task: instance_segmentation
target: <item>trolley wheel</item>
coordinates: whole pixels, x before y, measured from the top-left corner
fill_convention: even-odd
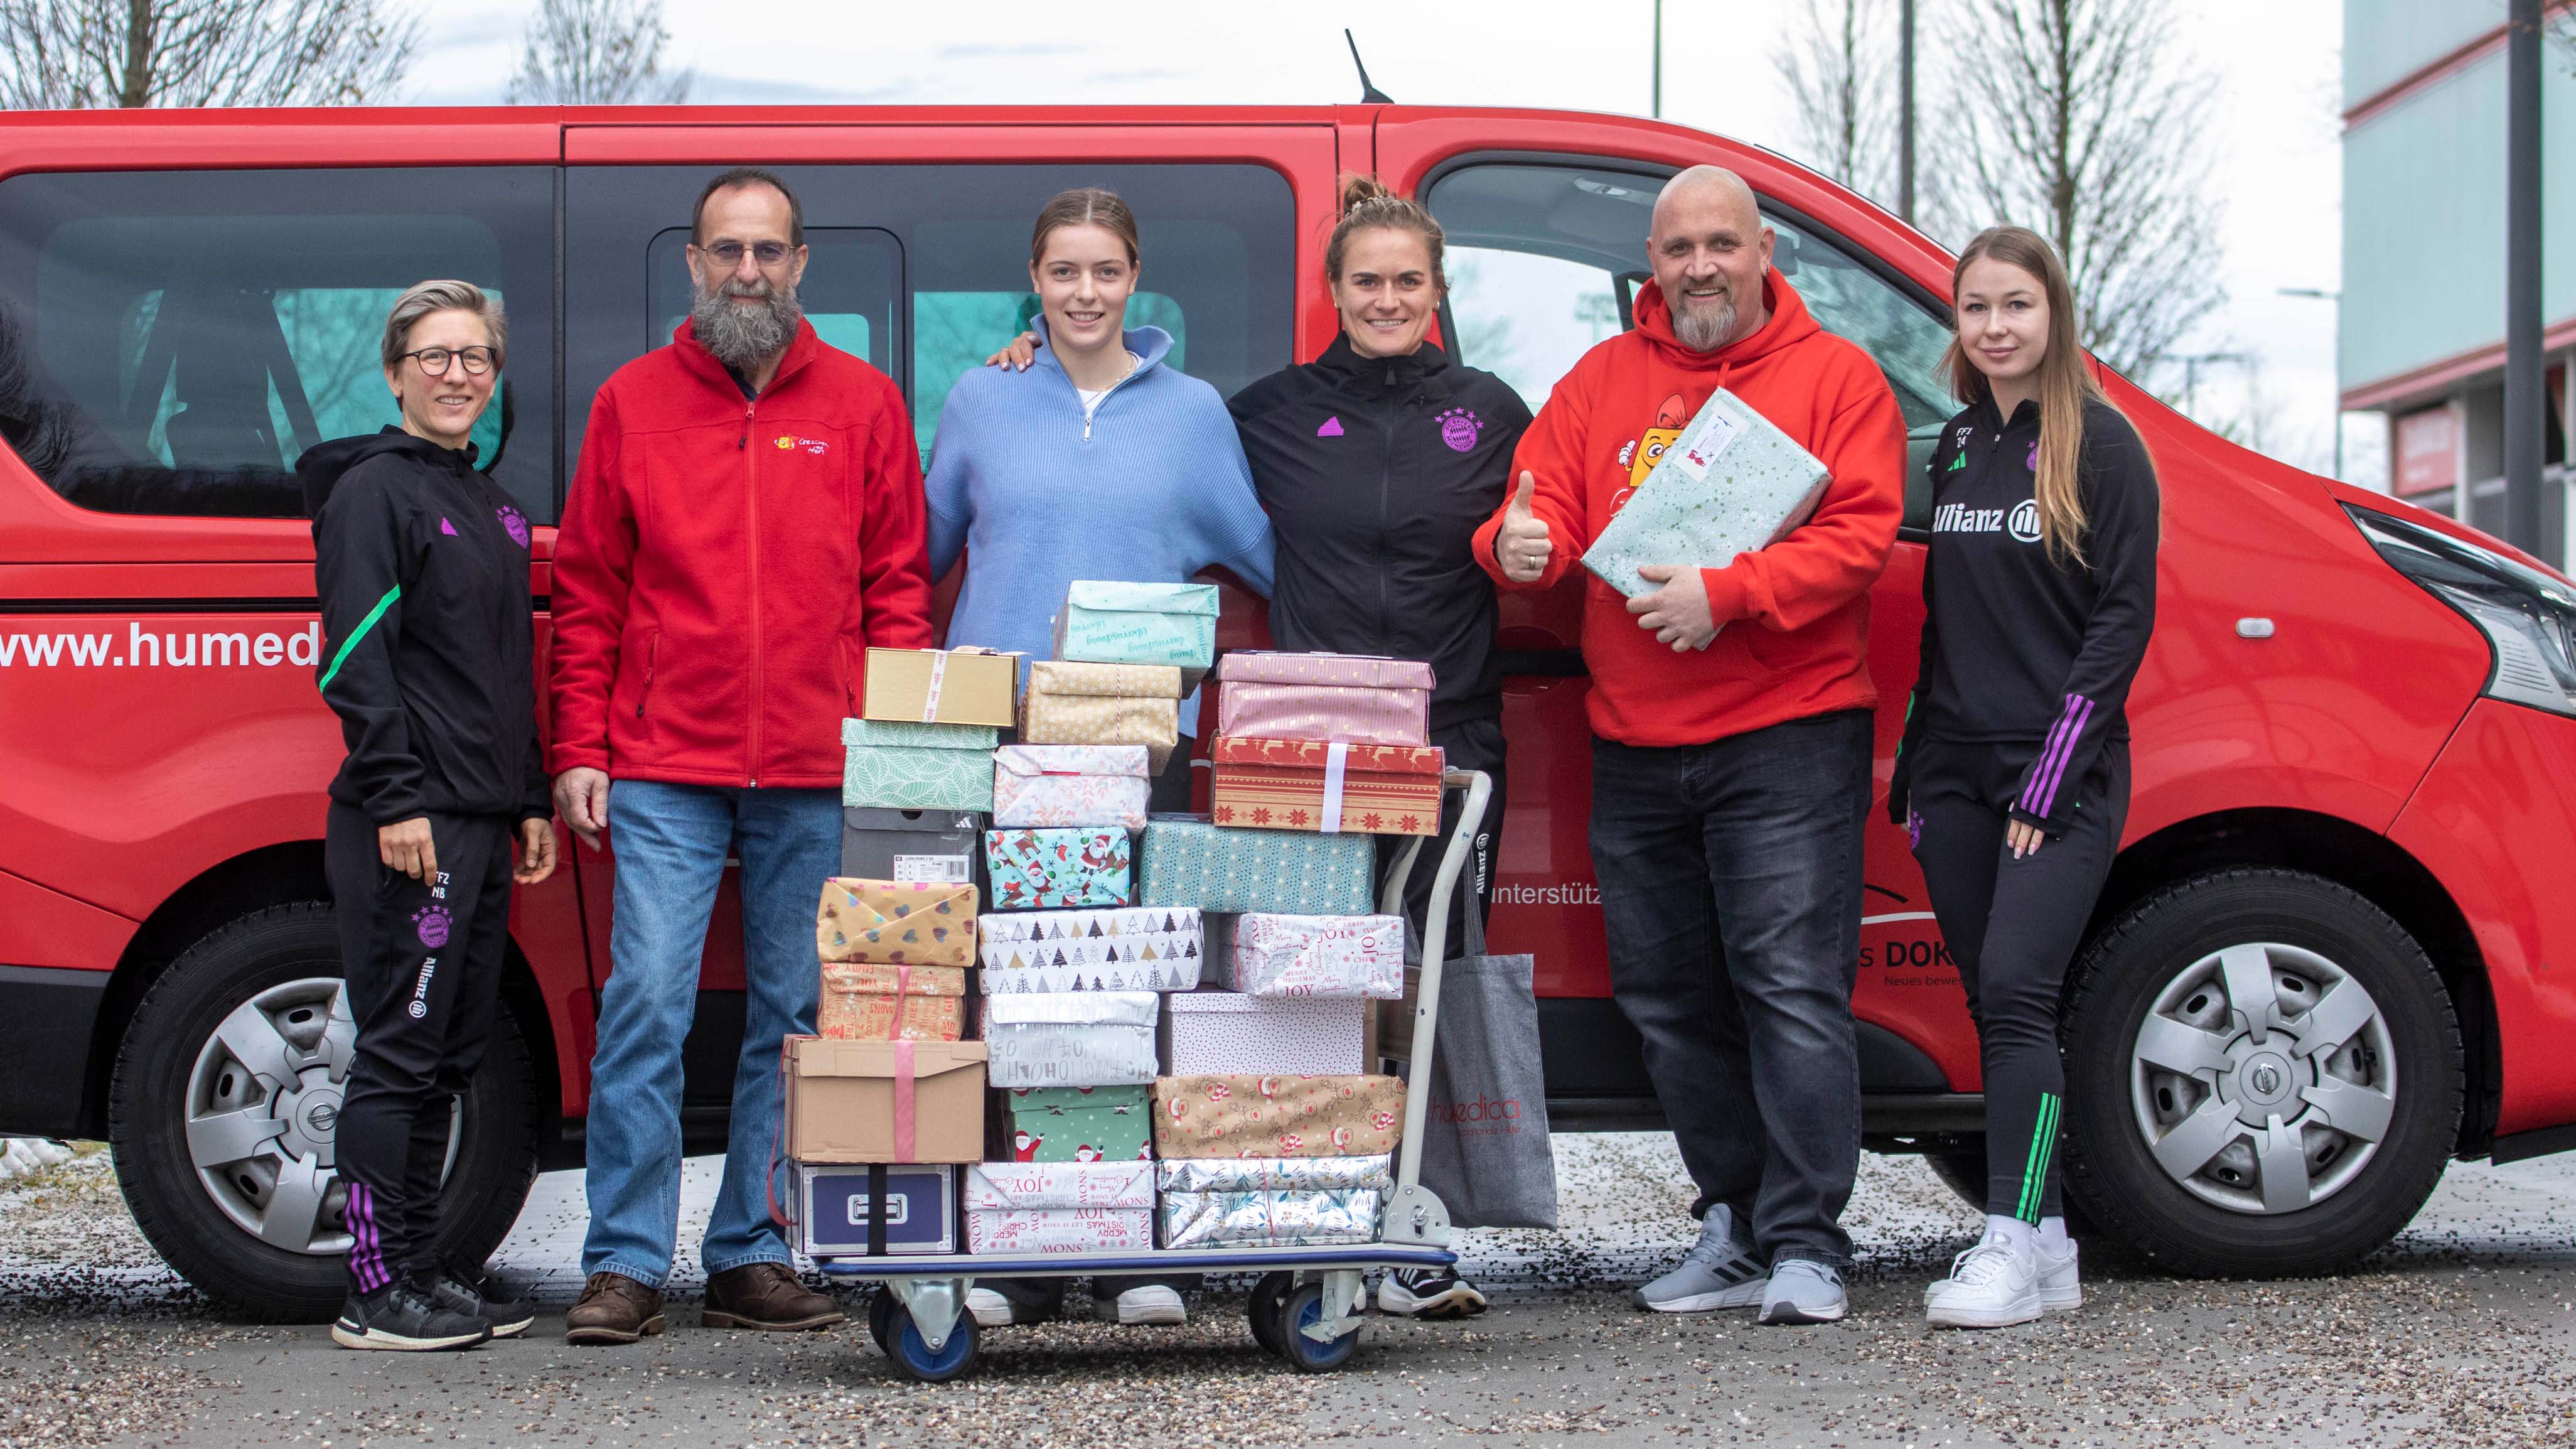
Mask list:
[[[890,1360],[906,1376],[924,1383],[944,1383],[963,1376],[976,1364],[979,1349],[978,1328],[971,1313],[962,1311],[944,1346],[935,1352],[924,1341],[909,1312],[897,1305],[892,1312],[887,1335],[887,1349]]]
[[[1344,1334],[1325,1343],[1307,1337],[1301,1330],[1324,1320],[1323,1302],[1324,1286],[1321,1282],[1310,1282],[1289,1291],[1281,1299],[1274,1329],[1282,1346],[1279,1352],[1300,1372],[1318,1373],[1336,1370],[1350,1359],[1359,1342],[1359,1325],[1355,1320]]]
[[[890,1286],[879,1285],[871,1296],[868,1309],[868,1326],[872,1337],[881,1351],[892,1357],[892,1346],[895,1318],[902,1311]]]
[[[1273,1354],[1285,1355],[1286,1349],[1279,1332],[1280,1305],[1293,1283],[1293,1275],[1286,1272],[1273,1272],[1262,1275],[1252,1291],[1247,1308],[1247,1318],[1252,1334],[1262,1348]]]

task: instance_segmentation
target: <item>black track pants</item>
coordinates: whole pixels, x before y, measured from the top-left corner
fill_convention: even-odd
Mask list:
[[[347,1185],[351,1277],[361,1293],[434,1270],[440,1184],[450,1132],[453,1104],[479,1063],[494,1019],[506,943],[515,821],[507,817],[430,815],[439,874],[427,885],[381,864],[375,823],[358,809],[333,803],[326,828],[326,870],[337,910],[356,1046],[336,1130],[337,1168]]]
[[[2037,743],[1969,743],[1925,739],[1911,768],[1914,847],[1946,945],[1958,966],[1980,1039],[1988,1167],[1987,1212],[2034,1221],[2061,1213],[2056,1152],[2065,1086],[2056,1029],[2063,980],[2115,854],[2128,803],[2128,757],[2125,742],[2110,741],[2084,781],[2071,828],[2018,861],[2006,843],[2007,811]]]

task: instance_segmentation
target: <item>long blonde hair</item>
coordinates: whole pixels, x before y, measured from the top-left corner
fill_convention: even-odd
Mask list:
[[[2045,547],[2053,564],[2084,566],[2082,538],[2087,523],[2078,479],[2086,403],[2107,401],[2087,364],[2078,336],[2077,308],[2066,270],[2047,240],[2028,228],[2002,224],[1979,233],[1959,254],[1953,278],[1954,299],[1968,266],[1983,257],[2020,269],[2040,280],[2049,315],[2045,354],[2038,369],[2040,422],[2034,492]],[[1969,404],[1990,398],[1991,382],[1972,362],[1955,328],[1943,362],[1953,394]]]

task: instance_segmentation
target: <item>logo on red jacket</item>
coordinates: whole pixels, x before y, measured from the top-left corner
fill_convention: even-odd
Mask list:
[[[826,442],[782,433],[774,439],[774,446],[781,450],[800,449],[814,455],[820,456],[827,452],[828,446]]]

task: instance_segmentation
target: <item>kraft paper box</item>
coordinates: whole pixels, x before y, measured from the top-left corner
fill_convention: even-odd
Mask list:
[[[823,964],[816,1033],[825,1038],[936,1041],[956,1041],[963,1037],[967,970],[957,967],[832,962]]]
[[[1162,1065],[1168,1075],[1231,1074],[1355,1075],[1364,1070],[1363,1029],[1370,1003],[1358,997],[1256,997],[1232,992],[1203,990],[1169,995],[1161,1028]]]
[[[963,1196],[969,1254],[1070,1252],[1104,1248],[1150,1248],[1154,1197],[1154,1165],[1147,1161],[1114,1162],[1025,1162],[980,1164],[967,1170]]]
[[[985,998],[984,1041],[989,1051],[992,1085],[1000,1088],[1140,1085],[1154,1080],[1158,1067],[1155,1029],[1162,997],[1150,992],[1081,992],[1019,994]]]
[[[889,1255],[957,1252],[956,1197],[959,1169],[951,1165],[883,1165],[798,1165],[798,1247],[811,1258],[870,1256],[871,1229],[882,1216],[882,1252]]]
[[[1393,1186],[1386,1155],[1360,1157],[1186,1160],[1158,1163],[1160,1241],[1165,1248],[1273,1247],[1374,1241],[1384,1196]]]
[[[1220,985],[1255,997],[1355,997],[1395,999],[1402,995],[1405,945],[1405,920],[1397,915],[1332,916],[1250,913],[1235,918],[1226,957],[1220,962]]]
[[[1141,905],[1192,905],[1211,912],[1265,911],[1304,914],[1362,915],[1374,909],[1375,846],[1369,835],[1321,834],[1217,826],[1199,817],[1151,817],[1144,835]]]
[[[1220,598],[1214,585],[1074,580],[1055,619],[1054,657],[1070,661],[1174,666],[1182,671],[1183,689],[1193,686],[1212,661]]]
[[[978,892],[972,884],[885,881],[835,877],[823,884],[817,918],[817,952],[823,962],[874,962],[894,965],[963,967],[973,964]]]
[[[1638,573],[1641,565],[1668,564],[1720,569],[1779,540],[1809,518],[1830,481],[1826,466],[1750,407],[1723,388],[1715,390],[1634,493],[1595,537],[1581,562],[1621,595],[1632,598],[1660,589]]]
[[[1205,949],[1201,911],[1186,907],[1136,907],[1068,911],[988,914],[978,919],[983,992],[989,996],[1032,992],[1107,991],[1188,991],[1199,985]]]
[[[1130,744],[1147,746],[1151,771],[1161,773],[1177,743],[1178,700],[1184,693],[1181,670],[1171,666],[1049,661],[1033,662],[1021,704],[1019,739],[1026,744]]]
[[[867,654],[862,717],[874,721],[1012,727],[1021,655],[979,650],[925,650],[870,647]]]
[[[1007,1098],[1011,1125],[1006,1146],[1014,1162],[1082,1162],[1150,1159],[1152,1102],[1150,1088],[1142,1084],[1130,1086],[1014,1089]]]
[[[1148,749],[1141,745],[1068,745],[1022,744],[999,747],[994,755],[994,827],[1048,827],[1115,826],[1128,830],[1143,830],[1150,791]]]
[[[1228,654],[1215,671],[1220,684],[1218,735],[1422,747],[1427,745],[1427,707],[1435,675],[1427,663],[1366,656],[1319,653],[1278,653],[1236,650]]]
[[[1438,834],[1445,756],[1439,747],[1382,746],[1222,736],[1212,743],[1211,815],[1218,825],[1270,829],[1432,836]]]
[[[1157,1156],[1162,1159],[1363,1156],[1392,1153],[1402,1134],[1405,1085],[1398,1078],[1362,1075],[1288,1076],[1229,1074],[1164,1077],[1155,1082]]]
[[[843,806],[988,812],[992,805],[992,755],[999,732],[992,727],[844,720],[842,737],[845,748]]]
[[[844,807],[840,876],[904,882],[972,883],[987,818],[979,812],[942,810]]]
[[[799,1163],[974,1162],[983,1157],[986,1047],[983,1042],[910,1042],[789,1036],[782,1046],[785,1083],[783,1153]],[[908,1120],[898,1118],[898,1104],[908,1099],[912,1109]]]
[[[991,906],[997,911],[1127,905],[1133,900],[1129,835],[1122,827],[1099,828],[1026,828],[988,831],[984,839]]]

